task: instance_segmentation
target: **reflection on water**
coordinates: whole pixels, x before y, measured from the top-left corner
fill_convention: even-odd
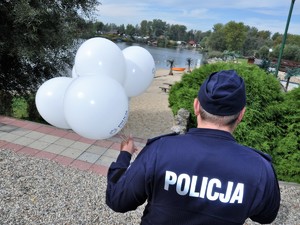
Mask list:
[[[150,52],[154,59],[155,63],[157,69],[162,68],[169,68],[167,64],[167,60],[170,59],[174,59],[174,67],[187,67],[187,64],[186,59],[190,57],[193,61],[191,65],[191,68],[193,68],[200,65],[200,63],[202,60],[202,54],[200,53],[195,49],[188,50],[188,49],[177,47],[179,48],[163,48],[134,43],[135,44],[130,44],[123,42],[119,42],[121,43],[116,43],[120,48],[122,50],[127,47],[131,45],[140,46],[146,49]]]

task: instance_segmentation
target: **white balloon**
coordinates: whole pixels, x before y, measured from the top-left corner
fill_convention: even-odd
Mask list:
[[[72,69],[72,78],[78,78],[79,77],[76,71],[75,64]]]
[[[114,79],[123,84],[125,77],[125,73],[126,67],[124,58],[121,50],[116,44],[109,40],[104,38],[96,37],[98,38],[92,38],[84,42],[79,48],[75,56],[75,63],[76,73],[80,76],[84,76],[95,75],[102,76],[107,75]]]
[[[122,51],[125,59],[126,65],[126,76],[125,81],[123,85],[125,90],[128,97],[136,96],[142,94],[151,84],[153,80],[155,73],[155,63],[153,58],[151,54],[144,48],[137,46],[131,46],[126,48]]]
[[[65,129],[70,129],[70,127],[66,121],[64,115],[64,96],[66,91],[68,87],[71,83],[73,79],[69,77],[57,77],[49,80],[43,83],[39,88],[36,94],[35,99],[36,106],[38,111],[45,121],[54,126]]]
[[[105,139],[111,137],[119,132],[123,128],[127,121],[128,117],[128,98],[122,85],[115,80],[107,76],[84,76],[78,78],[71,83],[66,93],[64,101],[64,110],[66,119],[71,128],[77,133],[82,136],[91,139]]]

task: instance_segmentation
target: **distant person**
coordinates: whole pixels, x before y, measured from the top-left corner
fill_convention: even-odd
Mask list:
[[[109,169],[106,196],[106,203],[113,210],[119,212],[126,212],[135,209],[147,200],[147,204],[141,219],[141,224],[156,224],[227,225],[243,224],[247,218],[260,223],[270,223],[276,218],[280,204],[280,192],[276,175],[271,163],[271,159],[268,155],[251,148],[238,144],[232,134],[244,116],[246,103],[246,97],[244,81],[234,70],[227,70],[211,74],[208,79],[203,82],[198,93],[198,97],[194,101],[194,112],[197,118],[197,128],[193,128],[183,135],[165,135],[149,140],[134,162],[130,165],[131,156],[135,152],[135,148],[132,137],[121,144],[121,151],[116,162],[112,163]]]

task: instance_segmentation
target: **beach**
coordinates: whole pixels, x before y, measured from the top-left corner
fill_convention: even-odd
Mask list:
[[[159,135],[166,134],[172,132],[171,128],[174,124],[174,115],[169,107],[168,98],[168,90],[165,91],[161,88],[169,88],[169,84],[173,84],[181,79],[183,72],[179,72],[173,71],[173,75],[168,75],[170,70],[162,69],[158,69],[156,73],[151,85],[145,92],[138,96],[132,97],[129,104],[129,116],[128,121],[124,130],[127,134],[130,133],[135,137],[145,139],[152,138]]]

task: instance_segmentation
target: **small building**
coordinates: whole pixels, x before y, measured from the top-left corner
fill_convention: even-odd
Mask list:
[[[194,40],[190,40],[188,43],[190,46],[195,47],[197,46],[196,42]]]
[[[254,64],[255,61],[255,57],[251,56],[252,57],[248,57],[248,62],[247,60],[248,64]]]

